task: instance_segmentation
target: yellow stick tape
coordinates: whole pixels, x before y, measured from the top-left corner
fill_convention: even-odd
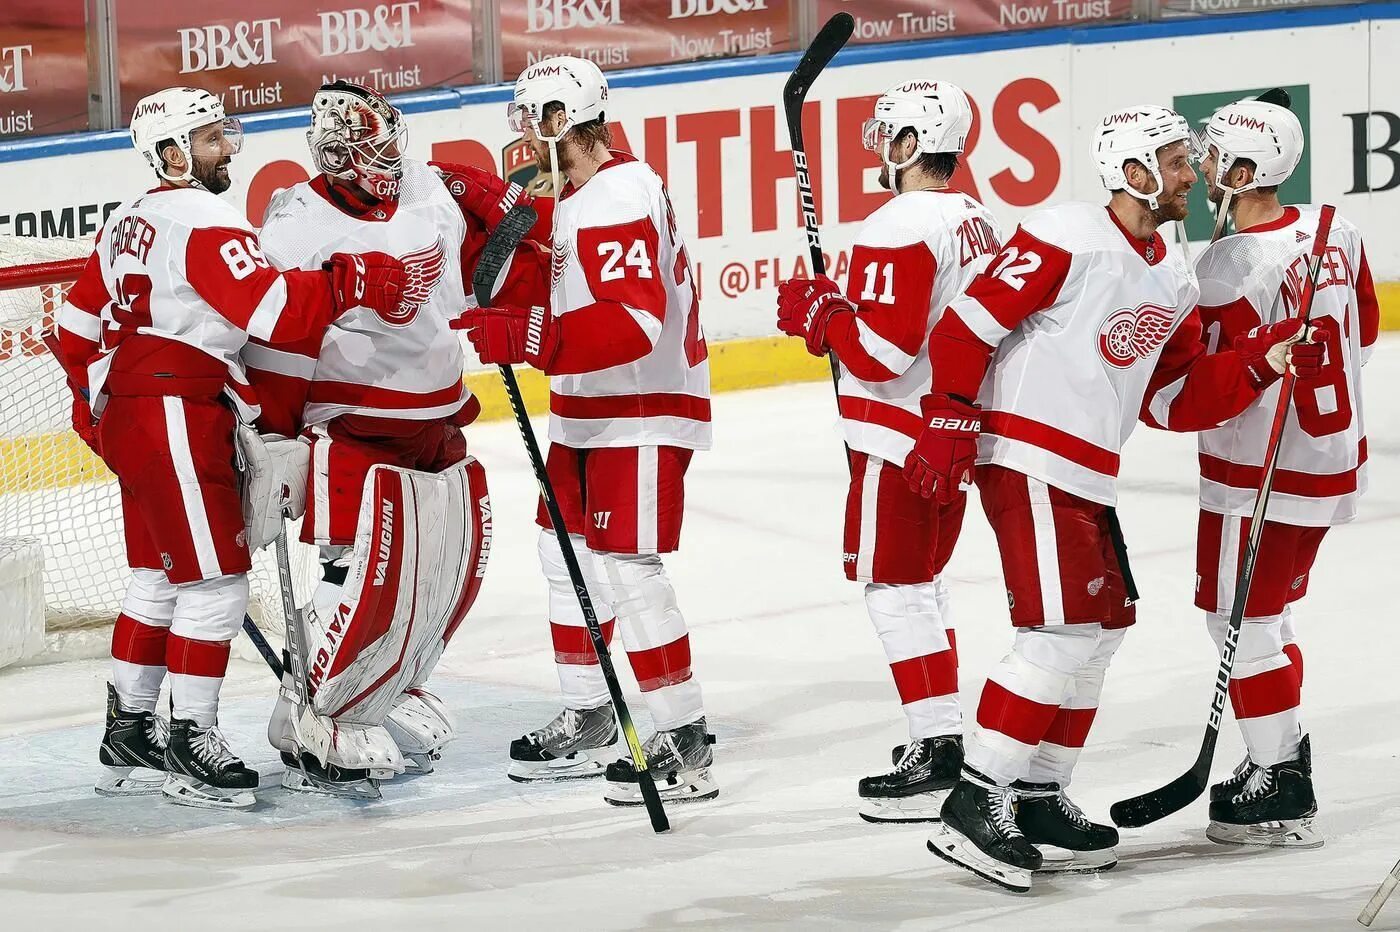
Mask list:
[[[111,479],[110,473],[74,433],[66,432],[15,438],[0,438],[0,494],[31,492]],[[815,381],[830,377],[826,359],[810,356],[801,341],[783,336],[726,341],[710,345],[711,389],[716,392],[763,387],[803,381]],[[511,418],[512,414],[497,371],[492,370],[468,374],[464,381],[482,403],[481,421]],[[517,376],[528,410],[533,414],[545,413],[548,403],[548,380],[539,371],[517,366]]]

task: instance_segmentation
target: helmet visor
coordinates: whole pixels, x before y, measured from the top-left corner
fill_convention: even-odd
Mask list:
[[[886,145],[895,137],[895,130],[892,124],[876,117],[869,119],[864,123],[862,132],[864,145],[867,150],[883,155]]]
[[[518,134],[523,134],[527,128],[538,132],[539,122],[538,108],[533,104],[515,101],[508,103],[507,121],[511,131]]]

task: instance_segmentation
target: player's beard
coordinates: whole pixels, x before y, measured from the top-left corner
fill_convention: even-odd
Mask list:
[[[1159,206],[1151,212],[1159,226],[1166,223],[1185,220],[1189,212],[1189,208],[1184,196],[1189,193],[1189,188],[1173,192],[1169,198],[1159,200]]]
[[[545,142],[537,142],[532,145],[535,161],[538,171],[542,174],[547,174],[551,171],[550,152],[550,147]],[[562,156],[560,161],[563,161]]]
[[[197,161],[192,172],[193,178],[213,194],[220,194],[228,190],[231,185],[231,179],[228,168],[231,160],[226,156],[208,165],[200,165]]]

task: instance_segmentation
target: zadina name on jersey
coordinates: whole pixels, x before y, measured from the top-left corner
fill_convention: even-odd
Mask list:
[[[931,389],[931,370],[927,348],[929,334],[944,309],[1000,249],[1001,232],[989,211],[970,197],[955,192],[909,191],[884,203],[867,219],[857,235],[851,254],[847,296],[860,312],[851,321],[851,334],[827,333],[840,361],[839,406],[848,447],[902,465],[924,424],[919,400]]]
[[[620,305],[645,335],[651,350],[634,361],[594,371],[586,365],[587,348],[576,356],[581,363],[569,374],[551,374],[550,439],[577,448],[661,445],[703,451],[711,446],[708,353],[699,321],[699,304],[689,260],[661,180],[649,166],[617,152],[581,188],[566,190],[556,206],[550,306],[556,319],[598,307],[601,303]]]
[[[460,255],[466,230],[461,211],[436,173],[423,162],[404,160],[399,201],[356,218],[333,204],[309,181],[281,192],[272,203],[260,235],[265,255],[278,268],[316,269],[335,252],[383,251],[403,260],[409,279],[398,311],[383,316],[368,308],[354,308],[336,320],[318,343],[286,350],[251,343],[244,355],[262,394],[305,395],[305,424],[319,424],[346,413],[410,420],[449,418],[472,397],[462,382],[465,357],[458,337],[448,323],[476,301],[465,294]]]
[[[1329,526],[1353,520],[1366,485],[1366,440],[1359,373],[1377,338],[1380,312],[1359,231],[1345,219],[1336,216],[1320,271],[1309,321],[1328,350],[1321,378],[1294,386],[1293,415],[1286,420],[1270,500],[1270,519],[1299,526]],[[1316,206],[1287,207],[1279,220],[1228,236],[1207,247],[1195,265],[1201,289],[1201,314],[1210,351],[1231,347],[1235,338],[1262,324],[1276,323],[1298,314],[1320,211]],[[1240,416],[1200,436],[1201,507],[1208,511],[1234,516],[1251,516],[1262,477],[1262,465],[1281,385],[1268,387]]]

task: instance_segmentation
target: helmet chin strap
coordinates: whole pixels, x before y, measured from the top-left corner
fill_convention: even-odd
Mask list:
[[[892,137],[883,144],[881,154],[881,158],[887,169],[889,179],[890,189],[894,195],[900,194],[899,173],[904,169],[912,165],[920,155],[917,144],[909,157],[900,163],[895,163],[890,156],[891,147],[894,141]]]
[[[1221,202],[1217,209],[1216,219],[1211,241],[1213,243],[1223,235],[1226,221],[1229,215],[1231,203],[1235,195],[1254,189],[1258,186],[1256,178],[1238,187],[1230,187],[1223,182],[1236,161],[1235,156],[1230,156],[1217,146],[1216,186],[1223,191]]]
[[[199,189],[208,190],[205,186],[192,175],[193,160],[192,153],[185,148],[176,143],[176,148],[185,156],[187,167],[181,175],[172,175],[166,172],[163,158],[158,151],[155,158],[159,165],[155,169],[157,174],[162,180],[173,183],[184,183]]]
[[[1159,170],[1155,167],[1148,169],[1157,185],[1151,193],[1142,193],[1133,188],[1130,184],[1125,186],[1125,190],[1132,196],[1146,203],[1150,210],[1157,210],[1159,206],[1158,198],[1163,193],[1164,183]]]

